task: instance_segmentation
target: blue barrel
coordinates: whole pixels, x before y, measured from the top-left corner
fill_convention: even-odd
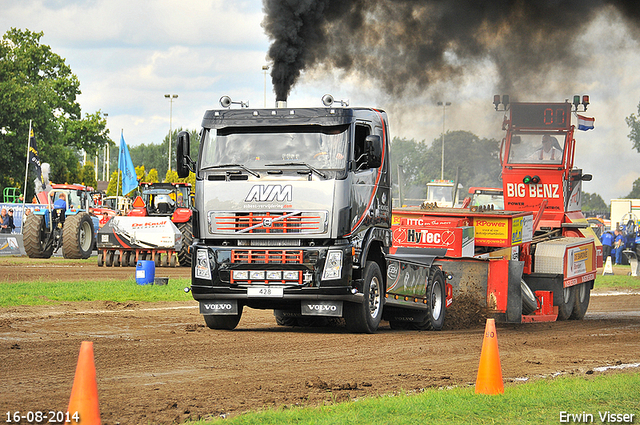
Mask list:
[[[137,262],[136,269],[136,280],[137,284],[142,285],[153,284],[155,275],[155,265],[154,261],[141,260]]]

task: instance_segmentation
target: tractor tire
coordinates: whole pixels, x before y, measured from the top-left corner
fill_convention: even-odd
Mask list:
[[[178,253],[178,258],[180,266],[191,267],[191,260],[190,247],[193,241],[193,232],[192,225],[191,221],[183,223],[177,223],[176,225],[182,234],[183,245],[181,249]]]
[[[25,221],[23,232],[23,241],[25,250],[29,258],[50,258],[53,252],[53,244],[46,245],[46,240],[49,236],[49,232],[45,222],[45,217],[42,215],[37,215],[33,214],[31,218]]]
[[[441,270],[437,267],[432,267],[430,273],[426,292],[427,304],[427,315],[422,323],[414,323],[413,328],[417,330],[433,330],[437,331],[442,330],[446,314],[446,290],[444,277]]]
[[[376,332],[380,323],[382,316],[384,297],[384,281],[378,264],[374,261],[367,261],[364,271],[363,292],[364,298],[363,303],[345,303],[343,316],[345,320],[347,328],[350,332],[371,334]]]
[[[63,230],[63,244],[62,248],[63,252],[63,257],[69,259],[86,259],[90,257],[95,243],[95,239],[93,223],[88,213],[78,213],[77,215],[69,216],[66,218]]]
[[[572,314],[571,313],[570,319],[575,320],[582,320],[587,311],[590,300],[590,290],[593,280],[588,282],[584,282],[576,286],[574,290],[575,294],[575,302]]]
[[[564,287],[563,290],[561,303],[558,307],[558,315],[557,320],[568,320],[570,317],[572,315],[575,303],[575,287]]]

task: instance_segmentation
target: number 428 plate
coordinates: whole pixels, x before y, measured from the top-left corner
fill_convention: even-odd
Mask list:
[[[283,287],[258,286],[256,287],[251,287],[247,288],[247,297],[283,297]]]

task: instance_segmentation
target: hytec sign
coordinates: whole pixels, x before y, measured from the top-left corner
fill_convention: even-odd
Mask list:
[[[439,228],[435,227],[423,228],[412,226],[393,226],[393,245],[397,247],[443,248],[447,249],[447,256],[461,257],[464,256],[473,256],[475,248],[473,227],[469,226],[465,226],[453,228]]]

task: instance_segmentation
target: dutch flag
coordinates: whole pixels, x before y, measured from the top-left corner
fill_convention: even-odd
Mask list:
[[[586,117],[578,114],[577,116],[578,120],[578,129],[581,130],[586,131],[592,129],[594,129],[594,126],[595,118],[591,117]]]

